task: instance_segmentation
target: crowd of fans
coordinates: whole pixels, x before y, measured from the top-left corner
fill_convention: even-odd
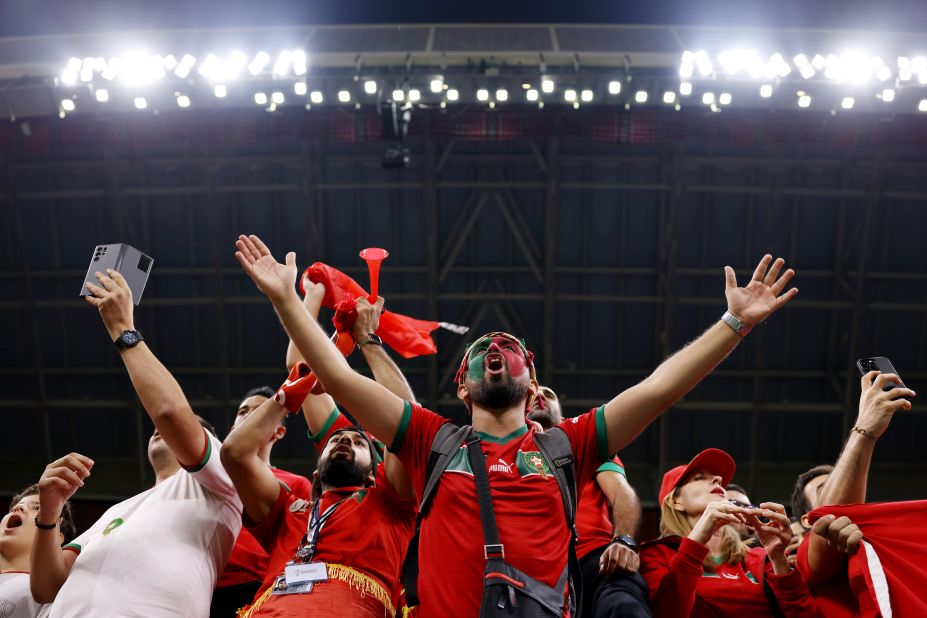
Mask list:
[[[481,616],[734,617],[924,616],[927,610],[917,588],[923,572],[900,574],[894,562],[916,536],[923,503],[864,504],[869,464],[876,443],[898,410],[909,410],[915,394],[892,375],[872,372],[862,377],[858,419],[836,464],[812,467],[797,479],[790,507],[771,502],[753,503],[744,488],[732,484],[737,466],[730,455],[709,445],[685,464],[665,472],[659,491],[660,537],[639,543],[640,505],[618,453],[713,370],[749,332],[797,294],[782,259],[762,258],[748,284],[739,287],[732,269],[725,267],[727,312],[696,339],[663,362],[649,377],[587,413],[564,419],[556,392],[537,383],[533,355],[518,337],[499,332],[486,334],[467,347],[454,382],[473,424],[460,429],[417,403],[409,384],[376,335],[384,300],[356,299],[347,331],[368,365],[372,379],[354,371],[317,322],[325,285],[302,279],[303,299],[296,293],[297,267],[292,252],[280,264],[257,236],[241,236],[235,257],[270,301],[291,341],[285,357],[289,375],[278,390],[262,387],[246,393],[225,441],[190,407],[179,385],[134,328],[132,294],[118,271],[100,273],[86,286],[155,429],[147,445],[156,485],[111,507],[95,524],[75,535],[68,502],[93,473],[94,460],[75,451],[49,463],[38,482],[15,496],[0,526],[0,617],[74,617]],[[319,462],[309,479],[271,465],[272,446],[285,435],[288,415],[302,412]],[[893,521],[911,525],[885,526],[887,508]]]

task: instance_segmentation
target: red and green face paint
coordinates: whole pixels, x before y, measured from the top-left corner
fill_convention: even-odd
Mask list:
[[[508,337],[495,335],[491,337],[487,336],[479,340],[471,347],[467,364],[467,376],[473,381],[482,381],[488,373],[501,373],[507,367],[510,375],[514,378],[520,377],[528,371],[528,360],[522,346],[516,341]],[[504,359],[504,365],[492,361],[487,366],[486,357],[491,353],[499,353]]]

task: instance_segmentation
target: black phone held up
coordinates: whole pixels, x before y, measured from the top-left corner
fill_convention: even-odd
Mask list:
[[[871,371],[878,371],[882,373],[891,373],[899,377],[898,382],[889,382],[882,390],[888,391],[898,387],[905,387],[904,383],[901,381],[901,377],[888,358],[879,356],[881,357],[862,358],[857,361],[857,368],[861,377]]]

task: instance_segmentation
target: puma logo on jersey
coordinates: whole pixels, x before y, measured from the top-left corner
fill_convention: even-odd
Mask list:
[[[503,459],[499,458],[497,463],[490,465],[489,470],[491,472],[499,472],[507,474],[512,474],[512,464],[507,464]]]

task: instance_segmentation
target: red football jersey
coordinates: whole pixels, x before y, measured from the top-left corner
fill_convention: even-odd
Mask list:
[[[650,590],[651,607],[655,618],[716,618],[720,616],[749,616],[753,618],[774,618],[762,585],[765,550],[761,548],[751,548],[742,562],[736,565],[720,564],[711,572],[704,570],[703,561],[709,551],[708,547],[687,538],[670,537],[642,545],[640,571]],[[766,561],[765,575],[786,618],[819,618],[818,610],[799,571],[793,568],[788,575],[778,576],[772,572],[772,564]]]
[[[414,528],[416,505],[414,498],[400,498],[385,477],[382,466],[378,466],[376,485],[368,488],[350,487],[323,492],[319,509],[322,513],[331,505],[345,498],[322,527],[313,561],[348,567],[373,579],[387,592],[394,607],[398,600],[401,587],[400,571]],[[269,565],[259,598],[283,571],[286,563],[293,558],[301,540],[306,533],[311,509],[309,501],[293,494],[282,486],[277,501],[266,520],[249,528],[252,534],[270,555]],[[304,612],[312,609],[314,600],[326,597],[310,593],[267,597],[255,615],[273,614],[279,606],[297,606]]]
[[[609,506],[606,498],[596,480],[599,473],[606,472],[616,472],[626,477],[625,468],[620,458],[616,455],[610,462],[603,463],[595,472],[592,477],[577,479],[579,495],[575,524],[578,538],[576,549],[578,558],[581,559],[593,550],[609,544],[613,537],[613,527],[609,515]]]
[[[268,563],[268,555],[247,529],[242,527],[227,563],[217,582],[216,587],[232,586],[250,582],[260,582],[265,579]],[[311,499],[311,484],[308,478],[276,468],[271,469],[278,480],[288,488],[293,494],[306,500]]]
[[[486,459],[499,535],[504,547],[506,562],[550,586],[554,586],[566,565],[570,533],[566,525],[562,500],[556,481],[534,442],[534,427],[526,424],[503,438],[480,433],[482,450]],[[479,613],[484,567],[483,536],[474,482],[466,447],[462,446],[451,462],[433,496],[421,526],[418,586],[420,601],[418,613],[421,617],[474,616]],[[391,448],[404,464],[418,495],[423,491],[427,465],[434,436],[447,419],[408,402]],[[567,421],[560,425],[571,441],[578,478],[591,478],[600,464],[608,459],[604,407]]]

